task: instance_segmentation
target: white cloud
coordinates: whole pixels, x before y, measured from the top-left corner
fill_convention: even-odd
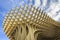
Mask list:
[[[56,20],[57,22],[60,17],[60,13],[58,13],[56,12],[60,10],[60,3],[58,4],[51,3],[50,8],[52,10],[48,12],[48,15],[55,20]],[[57,14],[58,14],[58,15],[57,16]]]
[[[59,21],[58,18],[59,20],[60,16],[60,13],[59,13],[56,12],[60,10],[60,0],[57,1],[59,2],[56,2],[56,3],[51,0],[50,1],[50,5],[48,9],[46,10],[45,10],[50,17],[57,21]],[[43,11],[44,7],[48,7],[45,5],[47,4],[47,0],[42,0],[44,1],[40,0],[35,0],[35,6],[37,6],[38,7],[39,5]],[[42,1],[42,5],[40,6],[41,2],[39,1]],[[58,16],[57,14],[58,14],[59,14]]]
[[[40,0],[35,0],[35,6],[37,6],[37,8],[40,4]]]

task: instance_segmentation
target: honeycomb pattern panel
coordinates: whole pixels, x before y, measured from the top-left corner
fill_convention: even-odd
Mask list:
[[[38,29],[47,30],[52,32],[54,31],[54,28],[55,26],[60,27],[60,23],[55,21],[51,18],[44,12],[39,8],[31,5],[30,6],[24,5],[24,6],[16,7],[14,9],[10,10],[6,15],[3,22],[3,27],[6,34],[11,39],[12,39],[12,35],[11,34],[14,32],[14,30],[16,30],[16,28],[19,23],[19,25],[24,25],[25,24],[25,25],[28,25],[28,27],[33,27],[33,28],[35,31],[34,32]],[[31,25],[29,26],[29,25]],[[32,25],[34,25],[32,26]]]

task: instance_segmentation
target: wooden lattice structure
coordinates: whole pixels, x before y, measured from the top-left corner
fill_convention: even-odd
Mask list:
[[[5,17],[3,23],[3,27],[4,31],[6,34],[10,39],[11,40],[60,40],[60,23],[55,21],[51,18],[44,12],[39,8],[32,6],[28,6],[24,5],[24,6],[17,7],[13,9],[9,12],[8,13]]]

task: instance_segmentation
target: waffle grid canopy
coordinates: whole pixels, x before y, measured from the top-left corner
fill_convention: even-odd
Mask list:
[[[24,6],[16,7],[7,13],[4,19],[3,23],[3,27],[4,31],[6,34],[10,39],[11,40],[40,40],[38,36],[38,34],[39,34],[43,35],[40,37],[50,37],[50,39],[53,40],[51,38],[55,38],[55,39],[59,40],[60,36],[60,23],[55,21],[51,18],[44,12],[39,8],[37,7],[31,6],[33,5],[29,6],[25,5]],[[57,38],[57,36],[58,36],[58,37]]]

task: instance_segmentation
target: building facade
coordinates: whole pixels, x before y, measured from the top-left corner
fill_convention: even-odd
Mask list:
[[[3,24],[4,31],[9,38],[11,40],[60,40],[60,23],[58,22],[57,22],[50,17],[44,12],[39,8],[37,7],[31,6],[33,5],[29,6],[25,5],[23,6],[17,7],[9,11],[6,15],[4,19]]]

